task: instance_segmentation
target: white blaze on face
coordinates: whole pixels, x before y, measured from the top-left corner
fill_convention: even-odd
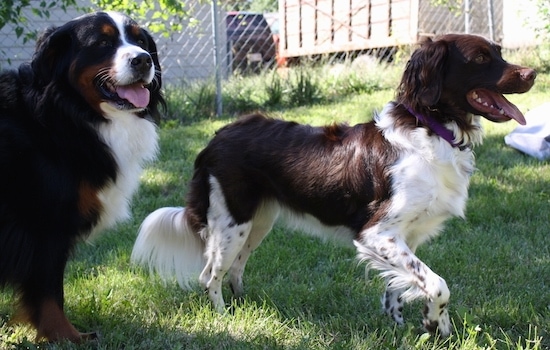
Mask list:
[[[152,64],[148,73],[139,79],[140,81],[136,82],[135,72],[132,68],[133,60],[140,55],[144,54],[150,57],[149,53],[145,50],[138,46],[129,42],[127,36],[124,26],[127,17],[115,12],[107,12],[113,20],[120,34],[121,45],[117,49],[113,62],[112,75],[113,79],[116,83],[116,92],[122,99],[126,99],[138,108],[144,108],[148,106],[150,99],[150,91],[144,87],[144,84],[150,84],[154,78],[155,68]]]

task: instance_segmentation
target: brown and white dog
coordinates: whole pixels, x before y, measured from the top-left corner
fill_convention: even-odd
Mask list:
[[[129,202],[138,185],[143,164],[154,158],[157,150],[157,135],[155,122],[164,103],[161,93],[161,73],[155,44],[150,34],[131,19],[118,13],[99,12],[76,18],[59,27],[47,29],[38,42],[32,62],[20,66],[18,70],[3,71],[0,75],[0,193],[0,287],[12,286],[19,297],[18,310],[12,322],[29,322],[37,331],[37,339],[80,341],[95,335],[79,333],[64,314],[64,269],[75,244],[129,216]]]
[[[380,271],[388,284],[382,300],[385,312],[400,324],[404,323],[402,313],[403,303],[418,298],[426,299],[422,325],[428,330],[445,336],[450,334],[451,328],[447,307],[450,293],[446,283],[414,254],[418,245],[441,232],[444,221],[453,216],[463,216],[468,193],[469,178],[474,170],[473,146],[483,141],[479,115],[491,121],[501,122],[513,119],[524,125],[524,116],[502,94],[524,93],[533,86],[537,74],[532,69],[510,64],[503,60],[499,46],[481,37],[470,35],[446,35],[434,40],[427,40],[412,54],[399,86],[396,101],[390,102],[371,122],[354,126],[338,125],[315,127],[268,118],[258,114],[245,117],[221,129],[196,159],[194,174],[189,187],[185,208],[161,208],[149,215],[142,224],[132,255],[133,262],[147,264],[164,277],[175,275],[182,287],[187,287],[194,273],[201,271],[199,281],[207,291],[216,309],[223,310],[225,306],[221,288],[224,275],[229,274],[229,282],[235,295],[243,294],[242,277],[247,260],[280,217],[295,227],[327,237],[336,237],[355,244],[359,260]]]

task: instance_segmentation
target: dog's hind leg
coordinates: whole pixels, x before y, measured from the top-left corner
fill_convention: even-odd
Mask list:
[[[229,274],[230,278],[229,283],[235,297],[239,297],[243,295],[244,291],[243,286],[243,275],[247,261],[251,254],[256,249],[271,230],[280,212],[279,206],[275,203],[264,203],[258,210],[254,216],[252,228],[249,236],[230,269]]]
[[[357,248],[359,260],[367,262],[369,266],[380,271],[382,276],[386,278],[389,291],[388,297],[397,301],[399,297],[404,301],[411,301],[418,298],[423,298],[427,300],[426,307],[423,313],[424,318],[423,325],[429,331],[434,332],[438,329],[441,336],[448,336],[452,330],[447,309],[450,293],[446,283],[441,277],[436,274],[411,251],[403,240],[387,231],[381,232],[374,227],[362,233],[361,239],[354,241]],[[399,319],[398,310],[393,310],[390,314],[394,320]],[[389,307],[393,306],[390,301]]]
[[[225,304],[222,293],[222,288],[223,278],[233,264],[235,260],[248,238],[252,227],[252,220],[244,223],[237,223],[227,208],[226,202],[219,184],[217,180],[212,177],[211,182],[210,204],[207,215],[208,225],[206,235],[206,253],[207,263],[199,278],[200,283],[207,290],[210,299],[213,303],[215,309],[219,312],[223,312],[225,308]]]
[[[206,248],[207,263],[199,278],[200,282],[208,293],[210,299],[213,303],[215,308],[218,312],[223,312],[225,308],[225,303],[222,294],[222,284],[224,276],[230,269],[246,241],[249,235],[252,226],[251,222],[244,223],[239,225],[236,224],[230,225],[215,221],[209,228],[210,230]]]
[[[270,229],[258,229],[253,227],[246,242],[235,259],[229,271],[229,284],[235,297],[240,297],[244,294],[243,281],[243,275],[246,263],[251,254],[260,244],[263,239],[268,233]]]
[[[386,314],[392,318],[397,324],[402,325],[404,324],[403,311],[404,303],[403,299],[401,295],[404,291],[403,289],[393,289],[388,280],[386,287],[386,289],[382,297],[382,305]]]

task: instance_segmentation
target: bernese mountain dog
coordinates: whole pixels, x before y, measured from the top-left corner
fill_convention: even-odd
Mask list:
[[[145,163],[153,159],[157,152],[157,123],[166,104],[161,94],[161,73],[156,46],[150,34],[127,16],[113,12],[98,12],[79,17],[59,27],[47,29],[39,39],[31,62],[22,65],[16,70],[3,71],[0,76],[0,206],[0,286],[12,288],[18,296],[17,311],[11,321],[30,323],[37,330],[37,340],[78,342],[96,335],[77,331],[64,314],[64,270],[75,244],[129,216],[129,202],[139,183],[140,174]]]

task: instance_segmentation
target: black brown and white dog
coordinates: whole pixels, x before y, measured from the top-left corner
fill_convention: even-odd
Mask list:
[[[133,261],[146,264],[166,278],[174,274],[185,288],[194,274],[200,271],[199,282],[206,290],[216,309],[223,310],[225,306],[221,288],[224,275],[229,274],[229,283],[236,296],[243,294],[242,277],[247,260],[271,229],[277,218],[282,217],[293,226],[328,237],[338,237],[355,244],[359,260],[380,271],[388,284],[382,300],[385,312],[400,324],[404,323],[402,313],[403,303],[418,298],[427,299],[422,322],[426,329],[446,336],[452,331],[447,308],[450,293],[446,283],[414,254],[418,246],[441,231],[445,220],[453,216],[463,216],[468,193],[469,179],[474,169],[473,146],[483,141],[479,115],[491,121],[501,122],[513,119],[524,125],[524,116],[502,94],[524,93],[533,86],[537,74],[532,69],[508,63],[501,57],[501,47],[481,37],[469,35],[446,35],[434,40],[426,40],[411,56],[399,86],[396,100],[388,104],[371,122],[354,126],[338,125],[315,127],[277,120],[256,114],[245,117],[221,129],[196,159],[193,178],[189,185],[185,208],[161,208],[149,215],[142,224],[132,255]]]
[[[52,341],[66,339],[77,342],[94,334],[80,334],[64,315],[64,269],[75,243],[94,234],[129,216],[129,202],[138,185],[143,163],[154,158],[157,150],[157,134],[155,122],[164,104],[161,94],[161,73],[155,44],[150,34],[131,19],[118,13],[100,12],[79,17],[57,28],[50,28],[39,38],[32,62],[20,66],[18,70],[5,71],[0,74],[0,207],[0,286],[12,286],[19,297],[18,310],[12,321],[29,323],[37,329],[37,338]]]

